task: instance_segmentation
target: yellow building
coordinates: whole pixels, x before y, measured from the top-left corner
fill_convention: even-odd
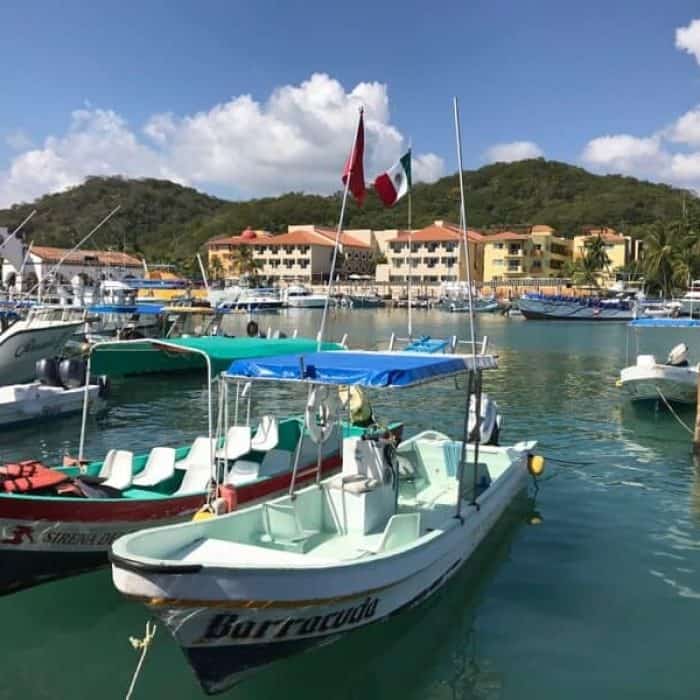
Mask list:
[[[622,268],[634,259],[635,241],[629,236],[623,236],[611,228],[599,228],[597,229],[589,229],[585,235],[576,236],[573,240],[573,259],[577,260],[583,257],[590,242],[599,236],[603,241],[610,263],[608,269],[602,272],[600,276],[602,282],[609,283],[615,280],[615,271]]]
[[[410,279],[414,284],[436,284],[466,280],[466,257],[463,231],[457,226],[439,219],[429,226],[411,233],[407,231],[375,231],[375,240],[380,253],[386,258],[386,263],[376,265],[376,279],[377,283],[404,284]],[[476,282],[482,281],[483,269],[479,246],[483,236],[478,231],[468,230],[468,237],[472,279]]]
[[[532,226],[528,234],[506,231],[484,236],[483,243],[483,259],[484,281],[530,278],[560,278],[564,276],[564,267],[572,258],[573,245],[571,240],[556,235],[554,228],[544,225]]]

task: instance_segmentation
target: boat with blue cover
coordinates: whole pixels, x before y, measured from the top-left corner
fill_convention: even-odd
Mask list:
[[[523,442],[507,447],[467,444],[466,422],[461,438],[429,429],[397,443],[383,435],[360,435],[343,440],[341,472],[297,489],[293,475],[288,495],[206,520],[145,530],[117,539],[111,547],[114,586],[128,598],[142,602],[151,614],[161,619],[183,650],[203,689],[209,693],[220,692],[273,661],[332,642],[348,633],[416,606],[440,589],[461,568],[532,475],[540,473],[542,463],[531,455],[536,443]],[[271,358],[241,360],[233,363],[224,378],[239,390],[249,384],[297,386],[306,391],[305,424],[324,445],[329,428],[346,412],[337,399],[338,389],[353,387],[368,391],[406,391],[429,383],[442,392],[452,390],[468,412],[473,397],[481,397],[482,371],[497,367],[495,356],[435,353],[350,351],[342,353],[304,353]],[[467,392],[453,380],[467,376]],[[297,457],[292,472],[297,473],[301,463]]]

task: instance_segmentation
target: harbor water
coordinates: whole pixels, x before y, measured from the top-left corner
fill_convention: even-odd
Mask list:
[[[497,401],[504,418],[502,444],[535,438],[549,463],[537,495],[514,508],[473,559],[439,594],[409,613],[354,633],[334,644],[271,666],[222,696],[241,699],[294,698],[306,700],[425,699],[697,699],[700,695],[697,655],[700,602],[700,467],[693,463],[690,434],[666,411],[630,406],[614,383],[638,343],[623,324],[538,322],[483,315],[477,325],[499,356],[500,369],[485,373],[485,391]],[[128,638],[144,636],[145,608],[121,598],[113,588],[109,568],[0,598],[3,679],[0,698],[124,698],[138,658]],[[157,445],[185,444],[206,431],[206,396],[201,377],[149,377],[115,381],[107,412],[89,418],[86,454],[97,459],[113,446],[143,452]],[[428,427],[458,435],[463,407],[455,404],[455,390],[431,386],[383,396],[373,404],[380,419],[402,418],[408,434]],[[159,629],[136,687],[134,698],[193,698],[204,697],[180,651],[165,630]],[[33,456],[54,463],[77,449],[80,420],[76,417],[0,433],[0,462]],[[394,331],[405,334],[406,310],[338,310],[329,319],[329,338],[348,333],[351,347],[376,347]],[[415,310],[414,329],[419,334],[467,336],[467,315]],[[640,349],[662,356],[677,342],[687,341],[694,362],[700,349],[690,330],[650,331],[639,335]],[[320,313],[300,310],[260,319],[261,328],[269,323],[314,336]],[[302,405],[293,391],[269,388],[255,398],[255,406],[297,412]],[[678,417],[692,426],[695,412],[681,411]]]

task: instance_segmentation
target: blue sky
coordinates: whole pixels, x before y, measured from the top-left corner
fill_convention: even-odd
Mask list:
[[[451,99],[456,94],[461,100],[466,166],[477,167],[488,161],[539,153],[603,172],[623,172],[700,188],[700,96],[700,20],[698,2],[615,1],[578,3],[493,0],[489,2],[269,2],[44,2],[42,7],[10,0],[0,8],[0,205],[66,187],[95,172],[169,177],[220,195],[242,197],[294,190],[333,191],[351,137],[356,103],[365,102],[368,122],[368,174],[390,165],[410,136],[418,160],[417,171],[426,180],[455,170]],[[689,28],[678,48],[677,29]]]

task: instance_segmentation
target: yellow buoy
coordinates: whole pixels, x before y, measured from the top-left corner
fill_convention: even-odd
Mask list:
[[[621,379],[617,379],[615,383],[615,386],[618,387],[618,388],[623,386],[622,380]]]
[[[528,455],[528,470],[533,477],[537,477],[541,476],[544,471],[545,467],[545,460],[543,456],[537,455]]]
[[[197,511],[192,518],[192,522],[202,521],[210,519],[214,517],[214,515],[208,505],[206,505]]]

